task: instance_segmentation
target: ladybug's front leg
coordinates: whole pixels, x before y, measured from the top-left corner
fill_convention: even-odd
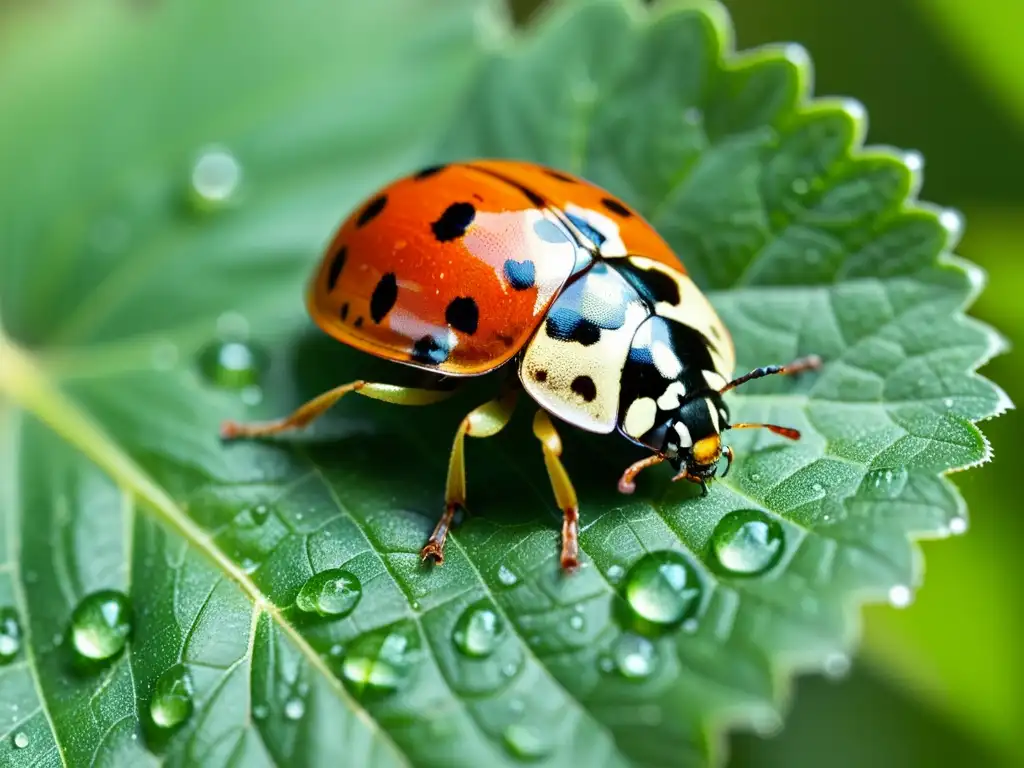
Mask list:
[[[358,380],[327,391],[305,403],[287,417],[267,422],[243,423],[225,421],[221,427],[221,438],[228,439],[271,436],[304,427],[318,418],[346,394],[355,393],[369,398],[402,405],[429,405],[448,398],[454,393],[455,389],[420,389]]]
[[[571,481],[560,459],[562,448],[561,440],[547,413],[539,409],[534,418],[533,427],[534,434],[542,443],[545,463],[557,502],[563,513],[562,544],[560,563],[563,569],[570,572],[578,569],[578,531],[579,509],[577,497]]]
[[[493,436],[502,430],[509,422],[513,413],[519,390],[513,386],[508,388],[499,397],[480,406],[469,413],[462,421],[455,437],[450,457],[446,488],[445,510],[428,541],[421,551],[423,560],[430,559],[439,564],[443,562],[445,541],[457,510],[465,508],[466,492],[464,445],[466,436],[480,438]]]

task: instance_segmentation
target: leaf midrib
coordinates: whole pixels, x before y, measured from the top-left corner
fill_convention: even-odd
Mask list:
[[[237,584],[253,603],[255,611],[266,613],[294,644],[312,668],[323,676],[332,692],[379,739],[386,743],[399,763],[409,765],[408,759],[383,729],[348,693],[297,629],[286,621],[276,606],[266,598],[253,581],[218,548],[210,537],[184,513],[162,486],[157,483],[72,401],[64,395],[34,363],[30,355],[15,345],[0,331],[0,358],[5,363],[0,369],[0,393],[6,393],[14,402],[35,415],[57,434],[107,473],[123,492],[133,495],[187,541],[189,545],[207,557],[229,578]],[[67,764],[38,682],[35,662],[31,666],[38,695],[63,762]],[[25,610],[27,605],[18,579],[13,579],[20,609]],[[16,529],[16,516],[10,515],[8,525]]]

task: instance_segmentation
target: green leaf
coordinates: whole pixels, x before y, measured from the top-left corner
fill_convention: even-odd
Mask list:
[[[24,631],[23,650],[0,673],[0,755],[50,765],[96,762],[199,764],[505,765],[532,759],[554,765],[698,765],[721,760],[720,730],[730,722],[772,728],[795,670],[840,668],[856,639],[858,600],[911,597],[922,570],[911,539],[958,530],[967,511],[943,473],[986,461],[990,451],[975,422],[1006,409],[1006,395],[973,371],[1001,348],[997,335],[961,314],[980,289],[981,272],[951,255],[959,219],[915,203],[920,157],[860,148],[865,117],[854,102],[808,100],[808,57],[795,46],[734,55],[720,6],[666,6],[651,13],[624,0],[562,6],[510,43],[489,8],[467,2],[308,3],[300,14],[268,1],[153,6],[102,3],[21,19],[0,50],[0,108],[7,126],[0,159],[12,183],[3,187],[0,392],[7,393],[0,604],[15,606]],[[222,445],[216,435],[221,419],[275,417],[330,386],[357,377],[399,382],[402,372],[310,333],[300,288],[339,219],[381,181],[429,162],[475,155],[523,157],[581,173],[631,202],[666,236],[731,327],[742,368],[820,353],[825,370],[798,380],[758,382],[730,397],[736,419],[785,423],[805,432],[797,445],[767,434],[729,433],[737,464],[706,498],[654,471],[631,498],[616,494],[615,479],[636,454],[619,440],[564,431],[566,464],[581,496],[583,570],[568,579],[557,570],[558,513],[525,416],[499,437],[468,446],[470,517],[450,539],[443,567],[423,567],[417,554],[440,511],[447,454],[458,419],[494,390],[489,378],[449,404],[414,411],[358,399],[343,402],[311,432],[284,442]],[[680,629],[649,640],[633,635],[622,575],[647,552],[679,551],[697,574],[697,614]],[[106,664],[75,665],[67,623],[82,597],[101,588],[130,594],[134,628],[125,652]],[[713,533],[729,512],[755,509],[778,524],[779,560],[755,578],[722,567]],[[189,673],[194,711],[177,728],[158,729],[151,715],[159,677],[180,663]],[[358,593],[335,618],[310,609],[324,577],[300,594],[312,575],[340,567]]]

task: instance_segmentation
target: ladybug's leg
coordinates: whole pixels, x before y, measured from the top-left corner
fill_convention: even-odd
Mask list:
[[[451,396],[455,390],[449,389],[419,389],[359,380],[327,391],[305,403],[287,417],[267,422],[243,423],[227,421],[221,425],[221,437],[227,439],[268,436],[304,427],[319,417],[346,394],[355,393],[370,398],[401,405],[426,405],[438,402]]]
[[[469,413],[462,421],[456,433],[450,457],[446,487],[445,510],[428,541],[421,551],[421,557],[425,560],[429,558],[439,564],[443,562],[445,541],[457,510],[465,508],[466,492],[464,445],[466,436],[481,438],[493,436],[502,430],[510,421],[519,391],[516,387],[509,387],[499,397],[480,406]]]
[[[564,570],[573,572],[578,566],[578,531],[579,509],[577,497],[571,481],[560,459],[562,444],[559,436],[547,413],[538,409],[533,422],[533,432],[542,444],[545,463],[557,502],[563,513],[561,565]]]

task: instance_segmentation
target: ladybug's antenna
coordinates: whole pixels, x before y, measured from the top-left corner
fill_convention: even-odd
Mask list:
[[[794,361],[788,365],[780,366],[776,365],[760,367],[727,383],[718,393],[722,394],[750,381],[776,374],[787,375],[795,374],[810,370],[815,370],[821,367],[822,361],[818,355],[812,355]]]
[[[767,429],[775,433],[795,441],[800,439],[801,433],[795,429],[773,424],[759,423],[736,423],[729,426],[730,429],[740,429],[763,428]]]

